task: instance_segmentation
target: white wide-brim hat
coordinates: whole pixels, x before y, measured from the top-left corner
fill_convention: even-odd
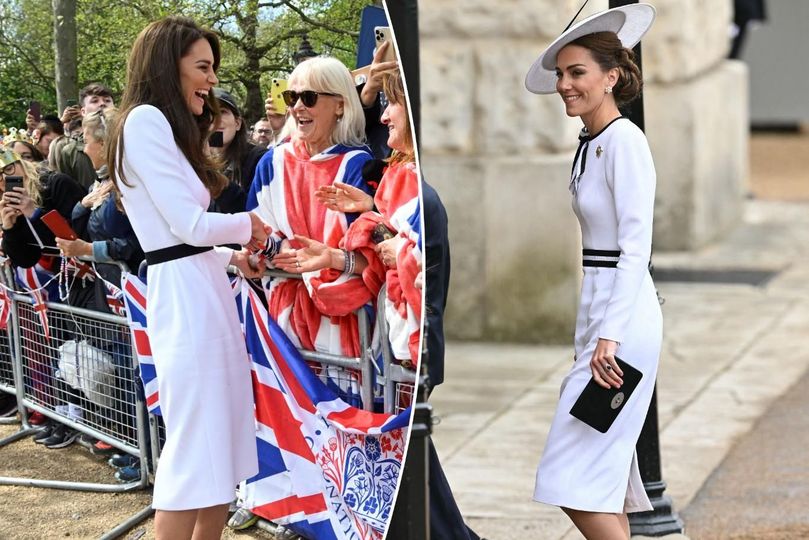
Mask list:
[[[627,48],[633,48],[648,30],[655,18],[656,12],[653,6],[643,3],[638,3],[615,8],[595,14],[571,26],[549,45],[531,66],[525,80],[525,86],[529,91],[539,94],[546,94],[555,93],[557,77],[555,72],[557,56],[561,49],[580,37],[594,33],[607,31],[616,33],[623,46]]]

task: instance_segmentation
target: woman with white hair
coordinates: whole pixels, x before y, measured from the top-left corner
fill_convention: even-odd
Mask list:
[[[255,212],[273,228],[265,255],[271,260],[283,252],[282,259],[304,246],[295,236],[311,239],[331,248],[337,248],[358,213],[346,213],[326,208],[314,195],[319,188],[341,182],[371,193],[362,176],[363,165],[373,158],[365,143],[365,119],[358,95],[348,69],[335,58],[317,57],[306,61],[297,66],[288,79],[288,90],[283,94],[290,112],[287,129],[292,134],[290,140],[269,150],[259,162],[247,202],[247,209]],[[302,279],[277,279],[265,280],[269,312],[297,348],[356,357],[361,354],[358,332],[358,321],[354,311],[372,300],[372,294],[359,275],[367,264],[361,255],[341,249],[323,250],[323,261],[293,260],[291,264],[302,271]],[[261,515],[264,500],[258,483],[248,483],[242,494],[245,507],[235,514],[229,525],[235,528],[246,528],[256,521],[246,508],[252,508]],[[259,453],[260,477],[265,466]]]
[[[307,237],[337,249],[346,231],[357,215],[329,209],[320,204],[314,193],[318,188],[340,182],[371,192],[361,175],[363,165],[372,158],[364,142],[364,114],[348,69],[335,58],[319,57],[302,63],[290,75],[284,97],[290,110],[291,140],[270,150],[259,162],[246,207],[254,210],[274,229],[266,255],[271,258],[288,249],[303,247],[295,236]],[[270,312],[296,345],[305,349],[355,356],[360,354],[354,311],[370,300],[371,294],[357,276],[367,264],[364,259],[344,250],[323,253],[330,258],[325,264],[312,266],[309,270],[319,267],[324,269],[310,272],[302,265],[305,261],[294,261],[295,266],[302,269],[304,280],[272,280],[269,284],[268,296]],[[333,325],[332,331],[322,331],[322,325]]]

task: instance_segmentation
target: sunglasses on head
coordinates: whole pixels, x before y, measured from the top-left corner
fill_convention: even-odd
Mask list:
[[[292,90],[285,90],[282,94],[285,104],[289,107],[293,107],[299,99],[300,99],[304,106],[308,108],[312,108],[316,105],[319,96],[322,95],[337,97],[340,95],[339,94],[324,92],[319,92],[311,90],[306,90],[301,92],[297,92]]]

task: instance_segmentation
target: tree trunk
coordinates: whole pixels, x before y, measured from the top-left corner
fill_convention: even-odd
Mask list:
[[[246,122],[252,123],[266,116],[264,105],[265,98],[260,86],[260,66],[258,58],[248,57],[244,65],[244,73],[256,74],[249,78],[241,79],[246,89],[246,96],[245,105],[243,113]]]
[[[259,26],[257,1],[252,0],[243,6],[242,15],[239,20],[239,27],[243,34],[241,48],[245,56],[245,60],[241,67],[241,73],[248,76],[240,78],[246,89],[246,97],[243,111],[244,121],[250,124],[265,116],[264,99],[260,86],[260,78],[261,74],[260,67],[261,53],[257,51],[258,31]]]
[[[54,17],[55,55],[55,78],[57,94],[57,107],[60,115],[67,105],[67,101],[71,99],[75,100],[78,96],[77,40],[76,17],[76,0],[52,0],[52,5]]]

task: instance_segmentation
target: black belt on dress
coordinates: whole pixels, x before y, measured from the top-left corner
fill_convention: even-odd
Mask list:
[[[583,249],[583,267],[593,267],[616,268],[621,252],[616,250],[605,250]]]
[[[212,246],[193,246],[186,244],[181,244],[152,251],[145,252],[145,257],[146,261],[149,266],[187,257],[212,250]]]

